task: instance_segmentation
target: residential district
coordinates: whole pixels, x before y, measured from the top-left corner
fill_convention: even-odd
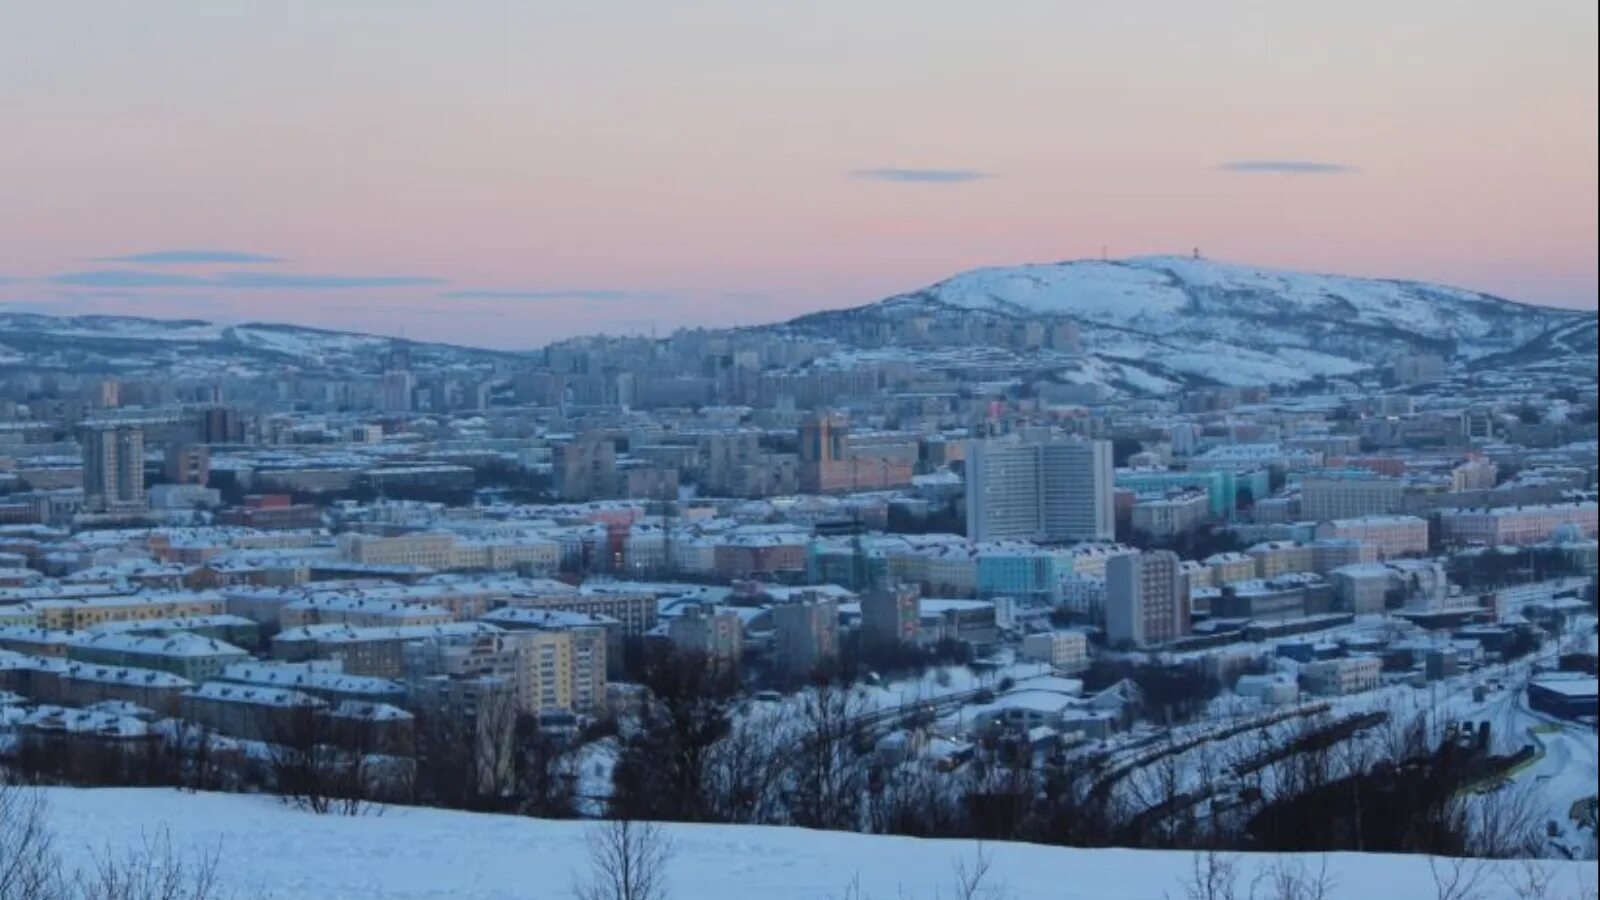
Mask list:
[[[1462,731],[1483,729],[1473,783],[1493,788],[1525,778],[1545,785],[1540,834],[1563,855],[1594,854],[1596,417],[1594,389],[1524,369],[1508,381],[1418,353],[1366,372],[1289,387],[1196,387],[1158,398],[1016,372],[994,352],[854,355],[845,365],[802,339],[686,331],[665,340],[597,339],[555,345],[524,363],[421,365],[397,342],[360,378],[302,367],[273,376],[193,379],[31,372],[0,377],[0,757],[72,780],[75,765],[198,745],[245,773],[310,723],[424,778],[423,729],[451,720],[470,744],[497,748],[528,723],[584,760],[570,775],[578,802],[605,803],[620,753],[618,722],[649,703],[651,660],[694,657],[733,675],[742,716],[789,708],[831,672],[866,692],[856,716],[876,764],[918,763],[950,777],[998,752],[1038,769],[1092,759],[1102,778],[1313,713],[1353,734],[1401,708],[1450,708]],[[1209,802],[1247,802],[1236,774],[1199,787]],[[1015,339],[1070,353],[1077,336],[1063,326]]]

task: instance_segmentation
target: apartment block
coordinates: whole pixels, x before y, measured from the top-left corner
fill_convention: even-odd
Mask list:
[[[1009,438],[970,442],[966,451],[966,494],[967,536],[973,540],[1024,539],[1048,542],[1112,540],[1115,530],[1112,463],[1110,442],[1059,439],[1027,440]]]
[[[1070,673],[1082,671],[1090,664],[1087,638],[1084,633],[1075,631],[1052,631],[1024,636],[1020,653],[1026,658],[1047,663],[1054,667]]]
[[[1152,551],[1114,557],[1107,562],[1105,613],[1107,641],[1112,645],[1146,646],[1168,642],[1189,633],[1190,623],[1189,599],[1184,590],[1179,557],[1170,551]]]
[[[1592,501],[1578,503],[1474,509],[1449,509],[1439,512],[1444,541],[1489,546],[1511,545],[1522,546],[1549,541],[1559,528],[1569,526],[1584,538],[1595,539],[1597,531],[1597,504]]]
[[[1367,516],[1358,518],[1327,521],[1318,525],[1316,535],[1318,539],[1356,540],[1373,547],[1379,560],[1405,556],[1425,555],[1429,549],[1429,529],[1427,520],[1412,516]]]
[[[1340,475],[1323,475],[1307,476],[1301,480],[1301,516],[1307,520],[1322,521],[1394,514],[1401,512],[1405,491],[1405,483],[1401,479],[1377,477],[1366,473],[1351,473]]]

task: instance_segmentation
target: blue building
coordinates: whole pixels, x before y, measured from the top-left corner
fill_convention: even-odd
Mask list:
[[[981,597],[1005,596],[1019,599],[1042,600],[1052,604],[1059,603],[1061,578],[1071,571],[1070,560],[1050,550],[1027,544],[987,546],[980,547],[976,556],[977,566],[976,576],[978,593]]]

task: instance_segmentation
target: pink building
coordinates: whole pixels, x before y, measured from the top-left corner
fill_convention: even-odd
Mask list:
[[[1331,520],[1318,526],[1316,535],[1319,540],[1357,540],[1375,548],[1377,559],[1382,560],[1396,557],[1427,554],[1429,547],[1429,530],[1427,520],[1411,516],[1368,516],[1356,518]]]
[[[1448,541],[1489,546],[1504,545],[1523,546],[1547,541],[1557,529],[1566,525],[1575,526],[1585,538],[1595,538],[1597,534],[1597,512],[1600,508],[1594,501],[1583,503],[1509,507],[1486,509],[1459,509],[1442,511],[1441,518],[1444,538]]]

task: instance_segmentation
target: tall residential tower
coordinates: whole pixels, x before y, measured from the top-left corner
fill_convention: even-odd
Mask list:
[[[974,540],[1023,539],[1050,542],[1113,540],[1115,535],[1112,450],[1108,441],[1063,439],[1027,440],[1004,438],[970,442],[966,455],[966,496],[967,536]]]

